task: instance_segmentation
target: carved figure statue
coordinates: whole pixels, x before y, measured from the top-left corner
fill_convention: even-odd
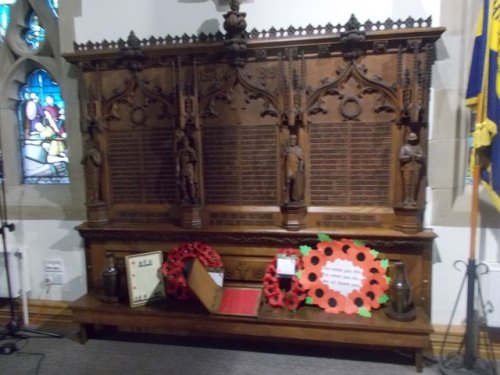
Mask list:
[[[403,205],[408,206],[416,206],[417,202],[418,189],[420,181],[422,169],[425,160],[425,156],[418,142],[418,137],[416,133],[412,132],[407,135],[407,143],[402,146],[400,150],[399,158],[401,165],[401,169],[403,184]]]
[[[86,176],[87,180],[87,203],[93,203],[99,202],[102,200],[100,184],[102,163],[102,155],[97,145],[92,139],[87,142],[87,147],[81,162],[85,167]]]
[[[182,136],[182,145],[177,154],[177,181],[180,186],[181,201],[184,203],[188,203],[193,204],[197,202],[196,185],[196,172],[195,167],[197,160],[195,149],[190,146],[190,142],[188,136]]]
[[[234,64],[238,66],[243,64],[243,55],[247,48],[247,39],[246,28],[247,24],[246,19],[246,12],[239,12],[240,6],[239,1],[235,0],[230,0],[230,11],[223,15],[225,20],[223,26],[227,32],[225,36],[225,45],[231,56]]]
[[[231,0],[230,3],[230,9],[234,12],[239,12],[240,6],[239,1],[237,0]]]
[[[304,154],[302,149],[297,142],[297,135],[291,134],[289,137],[289,144],[285,151],[285,165],[286,175],[285,198],[285,204],[298,203],[303,200],[304,166]]]

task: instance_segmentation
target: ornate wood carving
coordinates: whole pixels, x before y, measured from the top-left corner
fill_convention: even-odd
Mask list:
[[[328,23],[327,25],[299,27],[290,26],[287,28],[281,28],[277,29],[273,27],[267,30],[262,30],[252,29],[247,34],[248,40],[270,40],[288,37],[300,36],[309,37],[318,35],[337,36],[346,25],[340,24],[335,25]],[[225,35],[219,31],[214,34],[207,34],[202,32],[198,35],[189,35],[175,36],[167,35],[164,37],[157,37],[153,36],[139,40],[140,47],[158,47],[174,45],[187,45],[199,43],[205,43],[220,42],[225,39]],[[379,21],[375,22],[368,20],[359,26],[360,29],[367,30],[371,32],[390,30],[397,32],[404,30],[412,29],[431,28],[433,19],[429,17],[425,19],[421,18],[416,19],[411,16],[404,20],[399,19],[395,21],[389,18],[384,22]],[[88,41],[84,43],[73,43],[75,52],[90,51],[100,51],[118,48],[120,41],[112,41],[105,40],[98,42]]]
[[[409,132],[419,135],[422,154],[426,153],[426,125],[431,66],[434,58],[434,43],[443,30],[430,28],[430,19],[360,23],[353,15],[345,25],[246,31],[245,13],[240,11],[238,1],[231,1],[231,8],[224,16],[226,34],[170,37],[138,39],[132,31],[126,40],[75,45],[76,53],[66,57],[79,64],[82,71],[83,104],[89,215],[99,220],[160,220],[190,228],[233,225],[224,215],[229,212],[246,219],[238,221],[246,226],[273,226],[288,229],[342,227],[396,228],[407,232],[420,231],[425,188],[424,167],[417,184],[414,202],[403,213],[398,208],[404,200],[404,180],[398,155]],[[287,172],[286,152],[293,137],[302,155],[295,158],[302,174]],[[103,162],[101,167],[87,162],[97,159],[93,150],[99,150]],[[255,209],[267,218],[263,220],[248,213]],[[99,209],[91,208],[99,201]]]
[[[230,0],[230,10],[224,16],[225,19],[223,27],[227,32],[225,39],[225,46],[228,51],[229,59],[234,66],[242,66],[244,63],[244,59],[247,47],[246,19],[245,21],[246,13],[239,11],[240,7],[239,0]]]
[[[246,31],[245,13],[239,11],[239,1],[232,1],[223,21],[226,33],[157,37],[138,39],[132,32],[126,40],[75,45],[75,53],[66,58],[79,65],[81,95],[88,220],[78,228],[87,248],[89,294],[100,292],[105,252],[113,252],[123,272],[125,255],[158,250],[166,252],[182,242],[199,241],[210,245],[221,254],[226,271],[225,282],[242,285],[261,284],[265,269],[279,248],[316,245],[318,233],[328,233],[333,239],[350,238],[364,241],[392,263],[401,260],[407,265],[419,316],[418,351],[426,347],[431,328],[424,312],[430,313],[432,231],[422,229],[422,212],[424,203],[428,97],[435,42],[443,30],[430,28],[430,19],[360,23],[353,15],[346,24]],[[235,323],[219,316],[214,324],[203,324],[200,332],[224,333],[253,332],[255,328],[272,329],[281,340],[296,334],[298,325],[316,327],[299,339],[328,342],[332,336],[317,333],[338,329],[333,320],[309,308],[303,309],[306,319],[276,314],[263,307],[257,324],[248,325],[245,317]],[[88,295],[76,304],[77,319],[84,324],[118,324],[113,320],[132,321],[140,329],[188,324],[183,314],[168,314],[172,306],[141,310],[142,319],[130,319],[136,310],[125,308],[127,285],[122,285],[121,302],[111,310],[94,304]],[[354,343],[381,343],[415,339],[416,328],[390,327],[379,310],[368,323],[351,321],[343,328]],[[182,304],[190,319],[212,320],[209,316]],[[419,145],[409,144],[408,134],[417,134]]]

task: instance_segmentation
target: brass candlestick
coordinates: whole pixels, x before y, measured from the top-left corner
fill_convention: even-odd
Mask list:
[[[102,272],[104,294],[101,298],[102,302],[112,303],[116,303],[119,299],[118,297],[120,281],[120,273],[118,269],[115,265],[113,253],[109,252],[106,255],[106,266]]]

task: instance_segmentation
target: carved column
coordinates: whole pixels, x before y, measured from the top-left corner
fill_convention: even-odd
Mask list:
[[[84,166],[86,183],[86,190],[87,222],[92,223],[108,222],[108,207],[105,201],[103,191],[102,178],[103,158],[101,148],[99,144],[97,135],[99,128],[99,122],[97,118],[100,108],[99,102],[95,100],[87,101],[86,108],[86,117],[87,125],[84,134],[84,142],[83,157],[81,162]]]
[[[184,228],[199,228],[202,226],[201,213],[202,206],[201,193],[201,152],[201,143],[199,130],[200,126],[200,119],[198,107],[198,92],[196,62],[193,63],[191,79],[186,79],[186,73],[189,68],[184,66],[179,58],[177,62],[176,72],[177,114],[177,130],[178,138],[175,145],[176,163],[176,173],[178,192],[178,206],[177,215],[179,224]]]
[[[396,216],[395,228],[406,233],[417,233],[423,229],[423,204],[425,200],[425,185],[423,178],[425,169],[426,149],[426,135],[425,128],[428,111],[428,99],[430,84],[430,71],[434,57],[433,46],[424,45],[421,39],[408,39],[406,49],[399,48],[398,57],[398,88],[400,104],[400,123],[404,125],[401,134],[403,139],[399,155],[400,183],[396,190],[396,205],[394,209]],[[403,54],[406,50],[406,54],[411,54],[411,58],[407,59],[408,63],[404,64]]]
[[[303,146],[308,143],[306,139],[306,134],[304,130],[306,114],[305,79],[305,63],[303,54],[299,55],[296,48],[290,48],[286,50],[287,62],[281,61],[281,78],[282,94],[284,106],[282,116],[282,129],[283,159],[282,164],[283,176],[283,202],[281,207],[282,219],[282,226],[288,230],[298,230],[305,227],[305,218],[307,211],[305,200],[306,181],[307,149]]]

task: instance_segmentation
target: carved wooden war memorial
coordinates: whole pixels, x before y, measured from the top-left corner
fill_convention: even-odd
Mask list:
[[[234,0],[224,18],[225,33],[158,37],[139,40],[132,31],[126,41],[75,44],[75,52],[65,57],[79,68],[81,111],[87,196],[87,221],[76,228],[85,240],[89,293],[71,305],[85,336],[98,326],[113,326],[121,329],[198,336],[230,336],[243,338],[414,349],[418,371],[422,369],[422,351],[430,346],[431,254],[434,231],[421,227],[425,202],[428,104],[435,43],[445,29],[431,27],[429,19],[359,23],[354,16],[344,25],[247,31],[245,15]],[[399,261],[406,263],[418,317],[410,323],[390,320],[381,309],[368,318],[343,314],[328,314],[314,306],[303,306],[293,313],[262,304],[257,317],[210,315],[197,300],[185,302],[168,299],[156,304],[129,308],[126,281],[122,276],[119,303],[103,303],[99,298],[106,253],[112,253],[123,275],[125,255],[168,250],[183,242],[198,241],[211,245],[223,258],[226,285],[261,286],[265,268],[278,250],[317,242],[317,233],[325,233],[335,239],[349,238],[362,240],[392,263]]]

